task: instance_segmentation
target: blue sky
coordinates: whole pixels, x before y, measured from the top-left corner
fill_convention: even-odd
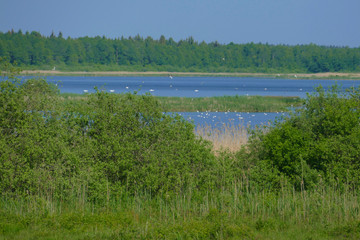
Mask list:
[[[104,36],[111,38],[134,36],[138,34],[143,37],[150,36],[157,40],[162,34],[167,38],[171,37],[177,41],[191,36],[198,42],[204,41],[209,43],[215,41],[225,44],[232,42],[239,43],[259,42],[273,44],[286,44],[290,45],[314,43],[318,45],[360,47],[360,0],[98,0],[0,0],[0,31],[5,32],[12,29],[26,31],[37,31],[44,35],[49,36],[53,30],[56,35],[60,30],[65,37]]]

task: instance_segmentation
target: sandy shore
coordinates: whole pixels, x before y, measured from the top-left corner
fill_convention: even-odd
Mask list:
[[[284,78],[321,79],[333,78],[344,79],[360,79],[360,73],[337,73],[333,72],[319,73],[309,73],[311,74],[303,73],[284,74],[258,73],[214,73],[192,72],[157,72],[153,71],[141,72],[119,71],[105,71],[83,72],[79,71],[67,72],[60,71],[38,70],[25,70],[20,73],[24,75],[47,76],[52,76],[50,75],[59,76],[71,75],[84,76],[169,76],[167,75],[176,76],[223,76],[246,77],[261,77]]]

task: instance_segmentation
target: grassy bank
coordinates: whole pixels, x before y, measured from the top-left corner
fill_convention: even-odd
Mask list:
[[[299,97],[283,97],[261,96],[224,96],[220,97],[203,97],[197,98],[175,97],[154,97],[159,103],[164,112],[194,112],[199,111],[224,112],[228,111],[233,112],[274,112],[287,111],[291,107],[296,107],[301,105],[302,101]],[[59,97],[68,103],[75,104],[87,100],[87,95],[81,94],[75,94],[63,93]]]
[[[227,188],[209,190],[206,194],[199,194],[191,190],[185,193],[174,196],[152,196],[146,193],[139,193],[134,196],[130,196],[125,193],[114,197],[110,191],[107,201],[99,203],[89,203],[86,199],[86,192],[82,192],[79,196],[75,196],[67,202],[56,201],[51,199],[51,192],[47,196],[13,200],[2,198],[0,206],[0,239],[359,239],[360,233],[359,193],[348,188],[344,191],[339,191],[337,185],[326,187],[322,185],[311,191],[303,191],[299,192],[287,187],[285,181],[282,189],[278,192],[255,189],[248,182],[249,177],[245,171],[242,179],[232,179],[232,184]]]

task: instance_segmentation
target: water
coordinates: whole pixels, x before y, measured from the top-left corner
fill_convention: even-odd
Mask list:
[[[94,92],[94,87],[102,88],[108,91],[117,93],[132,92],[136,91],[140,94],[144,94],[147,92],[155,96],[195,97],[228,96],[240,95],[281,96],[298,96],[304,98],[307,92],[314,92],[314,88],[321,85],[326,88],[336,83],[341,84],[343,88],[348,88],[354,86],[359,86],[360,81],[348,80],[312,80],[290,79],[247,78],[229,77],[175,77],[171,78],[167,77],[133,77],[119,76],[111,77],[107,76],[103,77],[79,76],[51,76],[46,79],[58,85],[62,93],[75,93]],[[32,78],[27,76],[26,78]]]
[[[100,76],[96,77],[86,76],[51,76],[46,78],[50,82],[57,84],[62,93],[74,93],[95,92],[94,87],[110,92],[121,93],[137,91],[140,94],[150,93],[151,95],[158,96],[191,97],[201,97],[245,95],[251,96],[255,95],[266,96],[297,96],[302,98],[306,98],[306,93],[313,93],[316,87],[321,84],[325,89],[337,83],[343,88],[359,87],[360,81],[348,80],[313,80],[291,79],[251,78],[225,77],[146,77],[124,76]],[[247,113],[202,112],[198,113],[179,113],[186,119],[194,122],[195,125],[201,124],[202,125],[221,126],[224,124],[241,124],[252,127],[256,125],[266,124],[270,121],[274,120],[282,114],[276,113]],[[24,79],[33,77],[27,75]]]

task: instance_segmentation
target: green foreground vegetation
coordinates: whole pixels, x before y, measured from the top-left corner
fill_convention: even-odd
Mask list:
[[[319,87],[316,94],[308,96],[303,105],[288,117],[268,127],[251,131],[248,144],[235,153],[224,149],[214,153],[211,143],[195,135],[193,125],[177,115],[164,115],[158,100],[151,96],[138,96],[130,93],[122,95],[98,91],[74,105],[60,99],[58,89],[42,79],[31,79],[21,83],[16,78],[17,70],[6,62],[2,64],[2,70],[7,72],[8,80],[0,81],[0,239],[360,239],[360,88],[341,93],[336,86],[328,90]]]

